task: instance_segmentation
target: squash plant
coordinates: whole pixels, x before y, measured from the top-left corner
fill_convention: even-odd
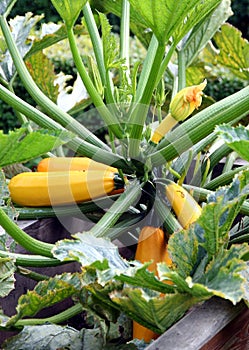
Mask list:
[[[190,307],[214,296],[225,298],[235,304],[243,300],[248,304],[248,221],[249,205],[247,201],[249,176],[247,164],[234,167],[235,160],[240,156],[248,162],[248,129],[237,125],[249,112],[248,87],[214,104],[204,95],[208,71],[198,63],[215,54],[210,41],[231,14],[230,0],[182,1],[176,5],[174,0],[124,0],[120,1],[50,0],[63,21],[59,25],[47,25],[47,33],[40,37],[35,28],[41,17],[28,14],[11,19],[9,15],[15,0],[0,1],[1,53],[0,98],[11,106],[23,124],[23,128],[0,138],[1,146],[0,163],[2,167],[45,157],[62,157],[75,153],[116,169],[124,187],[124,192],[110,196],[99,192],[99,198],[60,206],[54,205],[37,208],[18,206],[14,201],[23,196],[21,204],[28,204],[26,195],[32,195],[28,188],[22,192],[18,186],[19,196],[8,199],[8,190],[2,176],[2,205],[0,209],[0,225],[15,241],[27,250],[29,254],[18,254],[3,245],[1,256],[1,297],[7,296],[14,287],[14,273],[23,271],[20,267],[30,267],[29,276],[39,280],[35,288],[19,298],[15,316],[0,315],[0,328],[22,330],[18,336],[4,345],[6,349],[17,347],[25,341],[28,347],[33,348],[32,333],[45,347],[56,334],[57,348],[74,344],[80,348],[86,343],[88,348],[109,349],[114,345],[109,342],[122,322],[122,315],[159,335],[181,318]],[[91,217],[93,211],[100,213],[89,231],[76,233],[69,239],[50,244],[30,237],[11,219],[16,215],[20,218],[33,218],[81,214],[83,218]],[[64,80],[59,84],[51,63],[42,51],[64,38],[68,41],[78,76],[77,84],[86,92],[70,110],[56,103],[61,92],[68,95]],[[152,226],[164,232],[169,260],[152,265],[150,253],[147,260],[128,260],[120,255],[114,240],[132,234],[138,237],[140,232]],[[107,135],[105,143],[73,116],[76,110],[93,111],[105,122]],[[33,273],[32,266],[55,266],[78,260],[81,272],[65,273],[50,277]],[[90,327],[82,333],[58,325],[87,309]],[[41,310],[70,297],[75,301],[74,305],[61,313],[44,319],[33,317]],[[248,43],[234,34],[240,51],[231,53],[239,57],[233,70],[246,74]],[[133,64],[130,63],[130,30],[145,47],[146,54]],[[17,74],[38,107],[34,107],[20,98],[12,86]],[[86,64],[77,45],[77,35],[87,35],[92,45],[92,55]],[[110,12],[120,18],[120,33],[118,37],[113,34],[106,14]],[[35,201],[39,204],[36,188],[37,174],[29,175]],[[226,161],[222,174],[215,175],[215,166],[225,157]],[[134,340],[121,347],[134,349],[143,344]],[[85,171],[90,173],[87,182],[92,182],[90,170]],[[39,334],[46,334],[41,341]],[[49,168],[45,175],[50,178]],[[21,181],[26,175],[20,174]]]

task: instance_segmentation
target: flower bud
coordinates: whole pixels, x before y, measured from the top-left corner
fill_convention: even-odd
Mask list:
[[[179,91],[175,96],[171,102],[170,105],[169,109],[172,116],[174,118],[178,121],[182,121],[186,119],[191,113],[201,105],[202,99],[203,91],[207,83],[205,79],[204,82],[198,85],[194,85],[189,87],[187,87]]]

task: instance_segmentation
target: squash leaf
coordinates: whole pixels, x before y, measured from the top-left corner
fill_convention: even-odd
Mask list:
[[[16,268],[13,260],[5,258],[0,258],[0,297],[2,298],[8,295],[15,287],[15,279],[14,275]]]
[[[33,79],[44,94],[49,97],[52,101],[56,103],[58,94],[58,85],[55,85],[54,83],[56,76],[53,63],[44,55],[42,50],[31,56],[26,62],[27,67]]]
[[[182,1],[175,7],[175,1],[171,0],[167,1],[161,0],[148,1],[138,0],[131,0],[130,2],[135,12],[136,19],[137,23],[143,24],[145,28],[150,28],[156,36],[160,44],[164,44],[167,43],[170,37],[173,36],[177,44],[188,32],[191,29],[209,13],[213,8],[219,4],[220,0],[212,0],[201,2],[194,0],[189,1],[185,0]]]
[[[4,346],[4,350],[17,349],[22,349],[25,343],[25,350],[40,349],[48,349],[46,350],[63,349],[78,350],[82,349],[82,339],[81,335],[79,331],[71,327],[67,326],[61,326],[53,324],[45,324],[47,325],[31,326],[25,326],[21,332],[17,335],[5,341]]]
[[[41,20],[43,16],[33,16],[32,13],[26,13],[25,16],[17,16],[13,19],[10,20],[10,25],[12,29],[12,35],[15,42],[19,51],[21,56],[24,57],[31,48],[32,46],[32,42],[29,38],[30,30]],[[9,50],[2,52],[3,57],[0,61],[1,72],[4,78],[8,81],[10,81],[14,74],[16,70],[11,57]]]
[[[207,252],[210,258],[216,255],[222,247],[227,247],[229,236],[229,231],[235,219],[239,212],[241,207],[249,192],[249,169],[243,172],[238,174],[230,185],[219,188],[215,193],[208,196],[208,204],[203,207],[203,212],[197,222],[203,230],[203,247]]]
[[[217,62],[223,66],[228,68],[234,75],[241,79],[248,80],[249,78],[249,44],[246,39],[242,38],[242,33],[238,29],[227,23],[222,26],[220,31],[215,34],[213,38],[220,51],[217,57]]]
[[[65,24],[45,23],[43,23],[41,27],[41,33],[40,37],[35,37],[33,44],[30,50],[26,55],[25,58],[29,57],[35,53],[51,46],[62,40],[66,39],[67,37],[67,33]],[[74,26],[74,31],[75,35],[86,35],[88,34],[84,25],[80,24]]]
[[[81,11],[83,6],[86,4],[87,0],[51,0],[52,3],[55,8],[65,23],[68,28],[72,28],[72,27],[77,19]]]
[[[29,290],[26,294],[21,295],[18,300],[17,311],[16,315],[12,316],[8,321],[7,326],[10,326],[14,324],[21,318],[29,316],[33,316],[43,309],[43,308],[51,306],[73,295],[78,293],[80,288],[80,282],[79,275],[76,273],[73,274],[65,273],[63,275],[59,275],[51,278],[47,280],[42,281],[37,284],[33,290]]]
[[[114,275],[119,271],[124,271],[129,265],[123,260],[119,254],[117,246],[110,242],[109,240],[101,238],[96,238],[93,234],[86,232],[81,233],[73,234],[74,240],[67,240],[58,241],[53,251],[53,255],[58,259],[62,261],[65,261],[73,259],[78,261],[84,266],[88,266],[93,264],[99,268],[97,269],[104,270],[109,268],[112,269]]]
[[[10,131],[9,134],[3,134],[3,132],[0,132],[0,165],[1,167],[12,164],[26,162],[47,152],[71,140],[74,136],[71,132],[65,131],[50,131],[43,129],[35,131],[31,133],[27,133],[27,127],[22,127],[14,131]]]
[[[234,127],[224,124],[225,125],[220,125],[216,126],[215,131],[224,142],[233,150],[238,153],[241,158],[247,161],[249,161],[249,130],[243,126],[241,125]]]
[[[231,0],[222,0],[218,6],[210,15],[205,18],[194,27],[185,43],[183,48],[186,61],[186,65],[189,66],[198,55],[200,52],[214,35],[223,23],[232,15],[231,4]]]
[[[104,61],[106,70],[110,69],[111,68],[119,68],[120,66],[124,61],[124,60],[119,58],[119,49],[118,45],[117,40],[113,33],[111,33],[111,27],[105,15],[99,12],[99,16],[101,25],[102,34],[103,48]]]
[[[166,294],[159,297],[158,293],[147,290],[143,290],[136,288],[125,287],[121,292],[113,292],[110,296],[113,302],[117,304],[136,321],[159,334],[162,333],[183,316],[188,309],[200,300],[187,294],[173,293],[175,294]]]

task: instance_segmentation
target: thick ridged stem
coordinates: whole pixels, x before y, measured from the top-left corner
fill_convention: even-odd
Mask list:
[[[2,209],[0,207],[0,224],[7,233],[19,244],[28,251],[32,253],[41,255],[47,257],[52,258],[53,256],[54,255],[50,252],[54,246],[55,245],[47,243],[37,240],[30,236],[14,223]]]
[[[69,320],[71,318],[75,316],[83,311],[83,307],[79,302],[71,307],[60,313],[56,315],[50,317],[44,318],[22,319],[17,321],[14,326],[18,328],[19,327],[35,325],[40,325],[48,323],[57,324],[59,324]]]

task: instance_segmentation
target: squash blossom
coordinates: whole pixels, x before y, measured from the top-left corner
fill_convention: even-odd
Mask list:
[[[206,86],[206,79],[201,84],[187,87],[179,91],[175,96],[171,102],[169,108],[169,113],[159,125],[154,132],[152,136],[150,141],[157,145],[164,135],[169,131],[180,121],[184,120],[196,109],[201,105],[202,101],[203,90]]]

